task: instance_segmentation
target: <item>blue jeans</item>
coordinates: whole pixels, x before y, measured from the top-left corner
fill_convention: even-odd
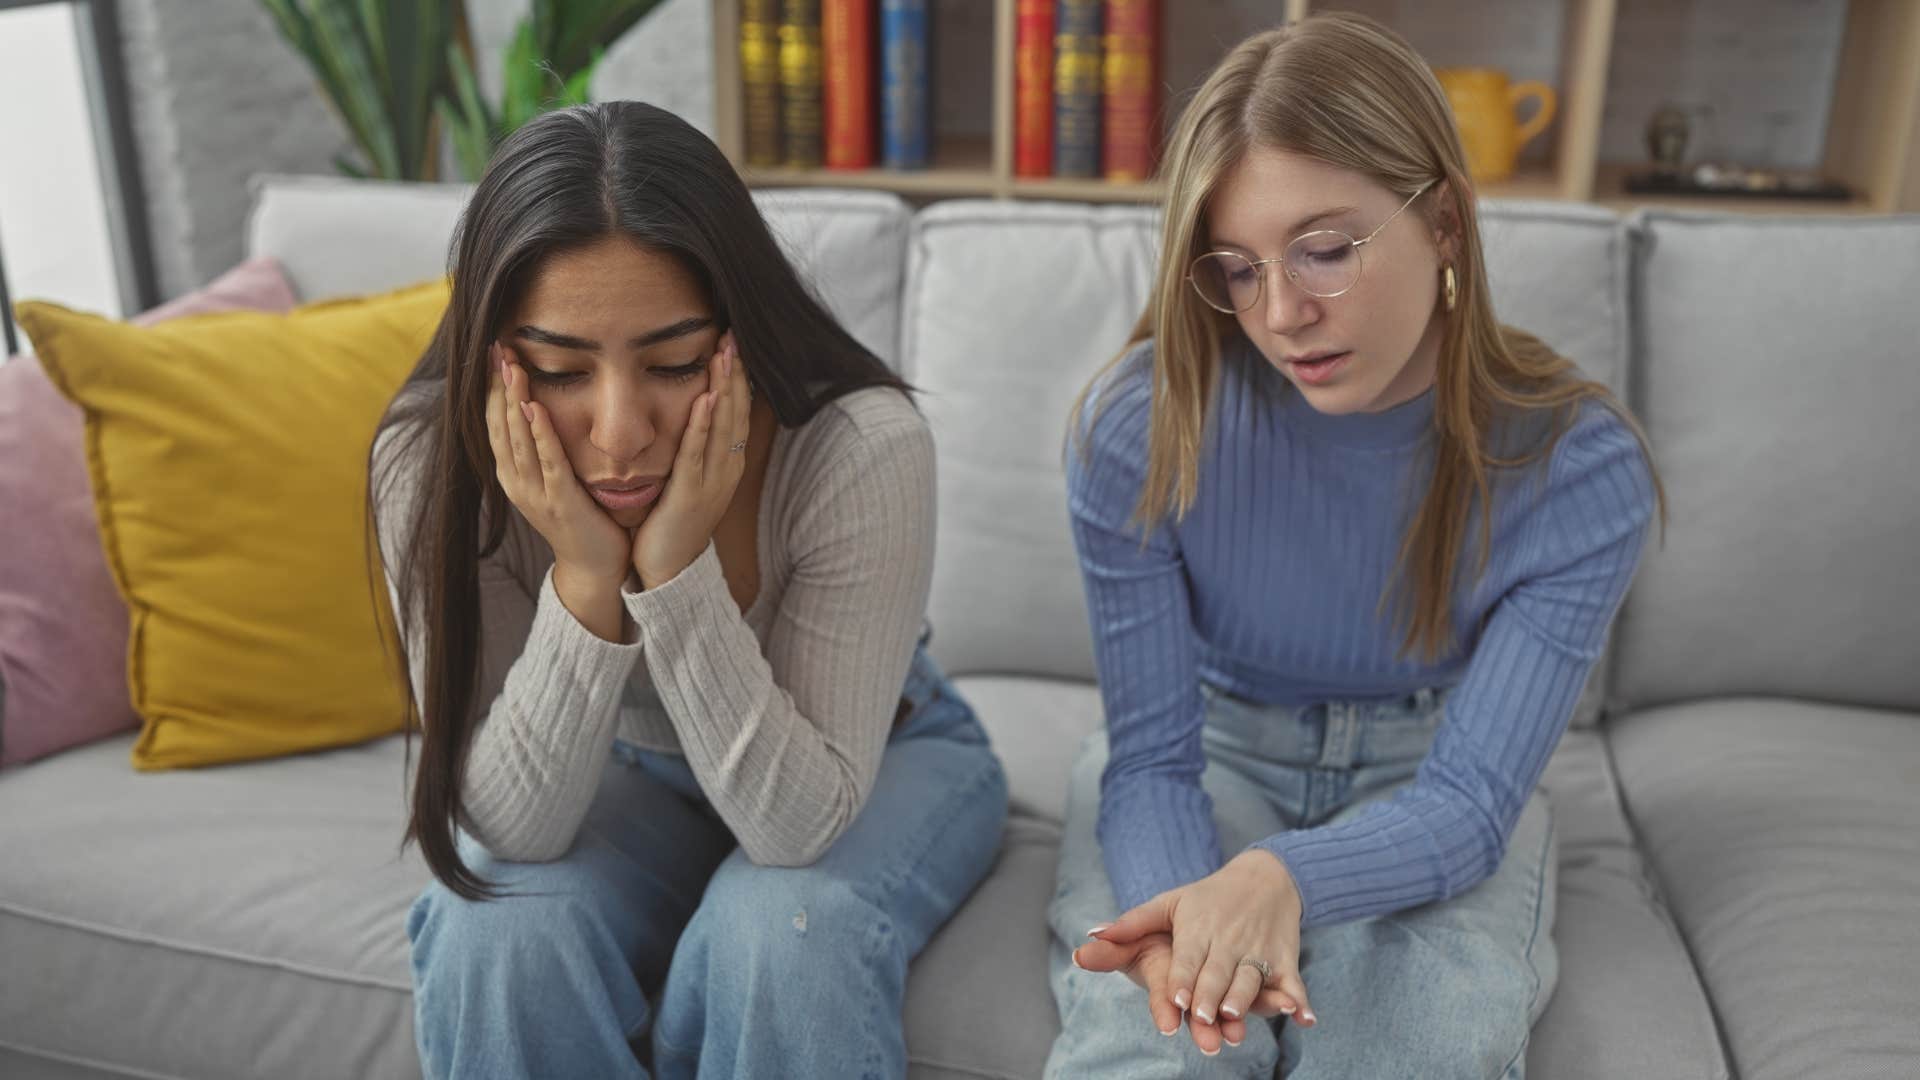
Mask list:
[[[683,757],[646,752],[618,742],[573,850],[553,863],[514,863],[494,859],[467,836],[460,839],[467,862],[506,895],[490,902],[467,902],[435,882],[410,911],[418,1050],[428,1077],[647,1077],[678,1077],[897,1078],[907,1071],[901,1013],[909,961],[987,873],[998,849],[1008,802],[1004,773],[972,711],[925,654],[917,652],[903,695],[911,709],[890,738],[874,789],[854,822],[817,863],[801,868],[761,867],[748,861],[705,798]]]
[[[1304,1080],[1340,1077],[1521,1078],[1529,1032],[1550,999],[1559,971],[1553,940],[1556,850],[1547,803],[1537,791],[1528,801],[1496,873],[1460,895],[1384,916],[1310,928],[1301,935],[1301,973],[1319,1023],[1307,1030],[1283,1019],[1249,1021],[1246,1041],[1212,1058],[1203,1057],[1183,1029],[1171,1039],[1154,1029],[1143,992],[1122,974],[1085,972],[1071,964],[1070,951],[1090,928],[1119,914],[1095,834],[1100,778],[1107,756],[1104,734],[1090,737],[1072,777],[1056,894],[1050,909],[1052,985],[1063,1028],[1045,1068],[1047,1078],[1275,1077]],[[1385,701],[1328,703],[1298,708],[1257,705],[1204,686],[1208,712],[1203,738],[1209,764],[1203,776],[1226,857],[1272,833],[1350,819],[1411,781],[1441,722],[1443,694],[1429,690]]]

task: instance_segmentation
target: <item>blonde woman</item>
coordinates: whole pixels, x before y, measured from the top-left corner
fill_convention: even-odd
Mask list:
[[[1052,926],[1058,940],[1053,985],[1064,1029],[1048,1063],[1048,1077],[1450,1077],[1520,1077],[1529,1032],[1555,987],[1553,829],[1536,783],[1569,718],[1631,579],[1661,496],[1637,426],[1605,389],[1532,337],[1501,325],[1491,308],[1472,191],[1446,100],[1424,62],[1397,36],[1366,18],[1329,15],[1261,34],[1234,48],[1186,109],[1168,147],[1162,255],[1151,297],[1128,348],[1088,389],[1068,456],[1071,514],[1092,617],[1107,727],[1075,767]]]

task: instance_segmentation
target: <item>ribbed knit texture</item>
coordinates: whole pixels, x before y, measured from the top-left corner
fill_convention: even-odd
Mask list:
[[[589,807],[615,736],[642,747],[685,755],[709,800],[753,862],[772,865],[806,865],[825,851],[855,817],[873,786],[922,623],[931,580],[934,530],[934,456],[926,421],[899,392],[878,387],[842,396],[798,429],[777,429],[758,521],[759,593],[744,616],[732,600],[713,545],[676,578],[653,590],[622,593],[637,641],[615,644],[588,632],[561,604],[551,584],[552,551],[516,512],[504,544],[480,566],[482,641],[479,704],[486,710],[471,747],[464,790],[467,828],[491,853],[514,861],[552,860],[567,852]],[[417,469],[400,468],[376,499],[383,560],[396,567],[417,489]],[[424,642],[408,640],[415,696],[423,698]],[[376,477],[386,473],[391,431],[376,452]]]
[[[1282,832],[1258,843],[1286,863],[1301,892],[1305,926],[1373,916],[1456,895],[1489,875],[1566,724],[1636,568],[1655,504],[1651,478],[1634,435],[1612,411],[1588,402],[1545,462],[1494,475],[1493,548],[1483,575],[1477,576],[1477,517],[1451,610],[1456,644],[1433,664],[1402,652],[1393,603],[1382,609],[1403,535],[1432,472],[1433,391],[1382,414],[1321,415],[1243,340],[1225,350],[1220,395],[1203,449],[1198,496],[1186,519],[1143,533],[1131,522],[1146,473],[1152,343],[1143,344],[1111,373],[1091,398],[1068,463],[1070,509],[1089,605],[1111,754],[1103,779],[1098,834],[1121,910],[1217,870],[1224,862],[1202,777],[1203,680],[1237,697],[1284,705],[1387,698],[1426,688],[1452,688],[1434,746],[1410,786],[1347,823]],[[1503,427],[1501,449],[1538,440],[1544,417]]]

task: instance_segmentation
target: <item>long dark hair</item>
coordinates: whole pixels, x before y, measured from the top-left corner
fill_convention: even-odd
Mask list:
[[[452,891],[474,900],[494,891],[460,859],[455,842],[467,755],[478,717],[479,561],[499,549],[514,510],[497,482],[484,417],[487,347],[529,283],[550,257],[620,234],[676,260],[705,294],[718,330],[732,329],[753,392],[770,405],[781,426],[804,425],[824,403],[859,388],[908,386],[834,320],[788,262],[735,171],[712,141],[672,113],[638,102],[609,102],[546,113],[523,126],[498,147],[463,214],[448,258],[452,284],[449,306],[427,350],[381,419],[380,433],[394,427],[395,452],[381,454],[390,467],[418,470],[420,498],[411,511],[410,545],[390,572],[398,593],[405,638],[425,644],[424,701],[415,700],[404,654],[397,665],[422,742],[405,842],[417,842],[433,874]],[[394,477],[378,476],[370,454],[369,502]]]

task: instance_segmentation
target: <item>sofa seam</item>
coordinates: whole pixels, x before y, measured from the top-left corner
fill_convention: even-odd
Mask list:
[[[0,1039],[0,1048],[43,1061],[52,1061],[141,1080],[188,1080],[179,1074],[156,1072],[133,1066],[126,1066],[51,1050],[39,1049]]]
[[[122,929],[23,908],[15,904],[0,902],[0,914],[7,914],[76,932],[91,934],[118,942],[164,949],[184,954],[282,972],[320,980],[411,995],[411,983],[404,986],[367,976],[190,943],[155,935],[140,935]]]
[[[1602,738],[1602,761],[1608,785],[1612,790],[1632,847],[1642,864],[1641,877],[1652,887],[1652,908],[1659,916],[1671,939],[1686,957],[1711,1023],[1721,1055],[1722,1069],[1709,1080],[1739,1080],[1737,1061],[1732,1051],[1725,1024],[1709,987],[1693,944],[1681,930],[1668,899],[1668,889],[1657,864],[1645,845],[1643,831],[1634,815],[1627,790],[1621,781],[1615,754],[1613,725],[1609,722]]]

